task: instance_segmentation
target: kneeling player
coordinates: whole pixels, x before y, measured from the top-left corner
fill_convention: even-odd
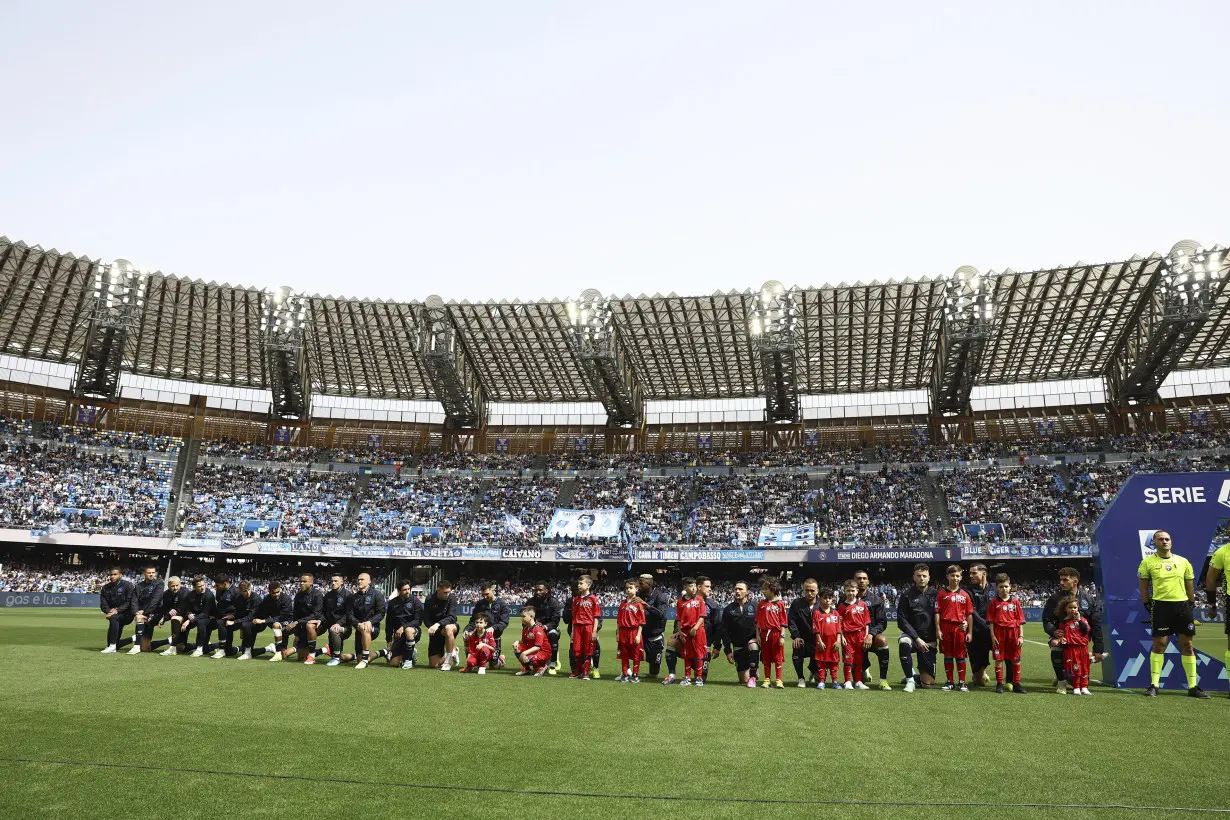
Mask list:
[[[101,654],[115,654],[118,649],[132,641],[121,637],[125,626],[133,621],[135,613],[134,598],[135,589],[133,584],[122,577],[122,571],[117,566],[109,571],[110,581],[100,589],[100,609],[108,622],[107,643]]]
[[[1027,694],[1020,682],[1020,665],[1022,642],[1021,628],[1025,621],[1024,610],[1011,594],[1011,583],[1008,574],[1000,573],[995,578],[996,594],[988,604],[986,619],[991,628],[992,647],[996,676],[996,693],[1003,693],[1005,689],[1005,664],[1008,669],[1007,682],[1014,693]]]
[[[315,663],[316,642],[324,616],[323,612],[324,604],[323,593],[314,584],[314,576],[311,572],[300,575],[300,586],[294,597],[292,604],[293,622],[285,627],[288,632],[294,635],[296,640],[293,648],[281,650],[281,654],[284,658],[296,652],[307,666]]]
[[[813,621],[812,626],[815,639],[815,657],[818,681],[815,688],[822,690],[826,688],[826,676],[834,689],[839,688],[838,675],[838,667],[843,658],[842,617],[833,607],[833,593],[827,589],[819,593],[819,607],[813,611]]]
[[[293,620],[291,597],[284,592],[280,583],[275,581],[269,584],[268,593],[256,604],[251,617],[240,622],[241,640],[241,650],[239,660],[251,660],[254,654],[260,654],[255,648],[256,636],[267,628],[271,629],[275,641],[263,649],[271,653],[270,661],[282,661],[282,652],[286,647],[287,637],[283,628]]]
[[[423,610],[422,602],[412,594],[412,584],[407,580],[403,580],[398,583],[398,594],[388,602],[385,626],[386,638],[386,648],[379,653],[388,659],[389,664],[395,666],[399,665],[404,669],[412,669],[417,658],[416,643],[419,637]]]
[[[471,617],[471,630],[466,640],[467,657],[464,667],[459,671],[463,673],[468,672],[486,673],[488,664],[494,659],[496,650],[494,638],[494,631],[489,625],[489,619],[487,613],[479,613]]]
[[[552,648],[549,637],[543,626],[537,622],[537,611],[532,607],[526,606],[521,609],[522,634],[521,639],[514,646],[515,654],[523,668],[514,674],[518,676],[530,675],[542,676],[551,662]]]
[[[322,652],[331,656],[327,666],[336,666],[343,662],[344,641],[351,635],[352,628],[349,622],[350,593],[344,586],[344,577],[339,573],[334,573],[330,578],[330,587],[323,595],[322,613],[324,617],[321,626],[327,637],[326,647]]]
[[[784,646],[783,631],[788,623],[788,609],[780,597],[780,584],[776,578],[766,576],[761,583],[763,598],[758,605],[756,618],[761,656],[766,678],[761,685],[764,689],[773,686],[779,689],[784,689],[782,678],[782,667],[784,660]]]
[[[958,565],[950,565],[946,572],[947,587],[937,592],[935,610],[936,633],[944,660],[944,665],[947,682],[944,691],[953,691],[958,688],[953,676],[955,666],[961,692],[968,692],[966,681],[966,661],[968,644],[972,638],[973,622],[973,605],[969,593],[961,587],[962,571]]]
[[[382,593],[371,585],[371,577],[369,573],[363,572],[357,576],[357,587],[350,597],[347,615],[350,626],[354,629],[357,660],[356,669],[365,669],[370,661],[371,643],[379,637],[381,623],[386,610],[386,602]],[[349,660],[351,656],[343,655],[342,660]]]
[[[642,657],[643,635],[642,631],[645,620],[645,603],[637,596],[638,586],[637,580],[628,580],[625,584],[625,600],[620,602],[617,617],[617,653],[621,663],[621,675],[617,678],[617,682],[640,682],[639,674]]]
[[[151,649],[165,648],[160,654],[164,656],[172,656],[177,654],[183,646],[184,642],[181,632],[189,590],[183,586],[178,576],[170,576],[167,581],[167,587],[163,594],[159,615],[156,623],[150,624],[150,635],[154,627],[165,623],[171,626],[171,638],[151,642]]]
[[[458,630],[456,615],[456,598],[452,595],[452,583],[445,579],[438,582],[435,593],[424,603],[421,622],[428,624],[427,631],[429,635],[429,662],[432,667],[448,672],[458,660],[456,641]]]
[[[756,627],[756,604],[750,600],[747,582],[739,581],[734,586],[734,600],[723,609],[719,629],[723,650],[728,661],[736,666],[739,682],[750,688],[755,688],[760,653]]]

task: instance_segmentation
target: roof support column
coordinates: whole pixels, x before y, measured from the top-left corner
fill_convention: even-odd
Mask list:
[[[418,317],[419,329],[416,350],[435,395],[442,405],[445,413],[445,428],[449,430],[476,429],[486,426],[486,395],[475,368],[468,358],[442,297],[431,294],[420,307]]]
[[[574,332],[573,339],[583,371],[591,389],[598,397],[608,414],[607,427],[613,430],[631,430],[640,428],[644,418],[644,403],[641,389],[629,359],[623,352],[617,330],[613,322],[610,300],[595,289],[586,289],[577,302],[568,302],[568,313]]]
[[[802,326],[799,320],[800,310],[795,289],[786,289],[779,281],[771,280],[764,284],[749,310],[748,333],[753,353],[761,374],[766,403],[766,422],[771,425],[796,424],[800,419],[798,380],[799,353],[801,348]]]

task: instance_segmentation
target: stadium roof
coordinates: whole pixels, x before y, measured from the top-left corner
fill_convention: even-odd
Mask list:
[[[1120,262],[1075,265],[1042,271],[987,273],[994,307],[993,331],[977,383],[1000,384],[1102,376],[1115,348],[1136,323],[1163,258],[1157,255]],[[943,277],[799,289],[803,334],[798,388],[801,395],[929,388],[944,297]],[[660,295],[612,298],[613,319],[646,399],[738,398],[762,395],[747,329],[748,311],[758,292],[750,290],[698,296]],[[268,388],[259,335],[265,290],[153,273],[145,280],[145,304],[125,358],[129,372],[171,379],[254,388]],[[559,300],[448,304],[451,318],[491,400],[505,402],[595,401],[572,344],[566,302]],[[308,296],[308,342],[313,390],[324,394],[407,399],[434,398],[414,352],[418,303]],[[0,238],[0,353],[71,364],[78,361],[90,307],[90,287],[99,262]],[[1223,321],[1229,288],[1178,366],[1187,369],[1230,365],[1230,322]]]

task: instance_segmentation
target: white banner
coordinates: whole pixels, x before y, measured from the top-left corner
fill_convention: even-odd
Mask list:
[[[809,524],[801,525],[768,524],[761,527],[758,540],[758,547],[791,548],[799,546],[815,546],[815,534],[814,525]]]
[[[622,507],[614,509],[580,510],[560,509],[556,510],[544,536],[548,539],[560,536],[583,540],[594,538],[609,538],[618,536],[620,525],[624,511]]]

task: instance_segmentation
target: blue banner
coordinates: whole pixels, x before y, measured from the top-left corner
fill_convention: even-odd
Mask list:
[[[1142,558],[1153,553],[1152,534],[1161,529],[1172,535],[1173,553],[1188,559],[1198,577],[1217,531],[1230,523],[1230,472],[1204,473],[1139,474],[1131,475],[1107,507],[1095,528],[1093,548],[1095,579],[1103,599],[1105,643],[1112,659],[1102,664],[1103,676],[1114,676],[1104,682],[1127,688],[1144,688],[1150,683],[1150,657],[1152,642],[1150,617],[1140,600],[1137,571]],[[1228,684],[1224,662],[1197,649],[1199,684],[1203,689],[1226,691]],[[1167,644],[1161,682],[1165,688],[1186,689],[1186,680],[1175,641]]]
[[[398,558],[425,559],[460,559],[465,557],[467,550],[451,547],[391,547],[391,557]]]
[[[99,594],[66,593],[25,592],[8,592],[0,594],[0,602],[5,608],[28,607],[85,607],[98,609],[100,603]]]
[[[815,527],[811,524],[794,525],[790,524],[767,524],[760,528],[757,545],[761,547],[782,548],[790,549],[801,547],[815,546]]]
[[[766,559],[766,552],[763,550],[731,550],[721,550],[720,561],[762,561]]]
[[[955,548],[935,549],[913,548],[901,548],[897,549],[835,549],[831,550],[821,549],[807,550],[807,558],[809,562],[823,563],[857,561],[862,562],[926,562],[953,561],[961,559],[961,551]]]
[[[443,528],[437,527],[412,526],[408,528],[406,540],[411,541],[414,537],[422,535],[429,535],[435,537],[440,537]]]
[[[259,543],[258,552],[264,554],[320,554],[320,545],[306,542],[287,542],[272,541]]]

